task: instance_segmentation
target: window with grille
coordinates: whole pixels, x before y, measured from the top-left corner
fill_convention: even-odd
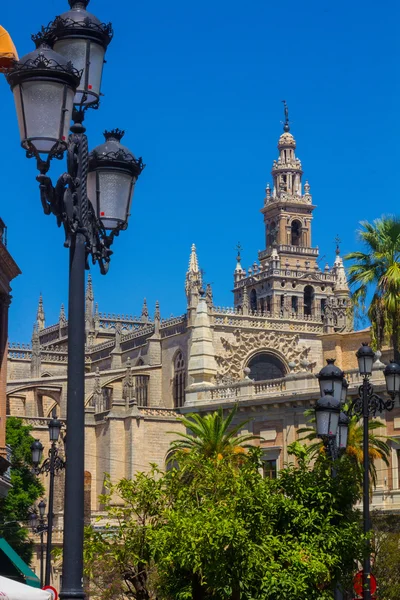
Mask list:
[[[275,459],[271,460],[263,460],[263,477],[266,478],[272,479],[276,479],[277,475],[277,461],[278,460]]]
[[[175,358],[174,370],[173,387],[173,391],[174,407],[183,407],[185,400],[186,374],[185,364],[184,357],[180,351]]]
[[[138,406],[146,407],[148,404],[148,376],[142,375],[137,375],[135,383],[135,394]]]

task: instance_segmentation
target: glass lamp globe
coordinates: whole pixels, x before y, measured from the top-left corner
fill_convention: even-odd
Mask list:
[[[125,133],[120,129],[104,132],[105,142],[98,146],[91,152],[89,158],[88,195],[97,216],[103,225],[105,229],[113,230],[126,228],[135,184],[144,166],[141,158],[136,159],[129,149],[122,145],[120,141]]]
[[[340,450],[345,450],[347,446],[348,433],[348,429],[350,420],[348,416],[344,412],[340,412],[338,425],[336,437],[337,448]]]
[[[48,424],[50,440],[51,442],[56,441],[58,441],[60,432],[62,425],[61,421],[55,417],[50,420]]]
[[[361,376],[366,376],[371,375],[374,361],[375,357],[375,353],[369,346],[367,343],[363,343],[357,352],[356,356],[358,360],[359,372]]]
[[[60,154],[65,149],[72,113],[74,96],[80,79],[80,73],[63,57],[55,52],[44,42],[40,35],[34,38],[37,45],[37,49],[21,58],[7,74],[7,78],[14,96],[22,147],[28,151],[28,156],[35,156],[42,153],[47,154],[51,152]]]
[[[340,400],[334,397],[331,392],[328,392],[318,400],[315,410],[316,414],[316,418],[317,436],[321,438],[335,437],[337,433],[340,411]]]
[[[43,518],[45,514],[46,504],[47,503],[43,500],[41,500],[38,505],[39,510],[39,514],[41,518]]]
[[[37,439],[31,444],[32,462],[35,467],[40,463],[42,458],[43,452],[43,446],[41,442]]]
[[[319,381],[321,397],[325,395],[326,391],[331,391],[334,397],[340,399],[342,396],[342,390],[344,375],[343,371],[335,365],[335,359],[329,358],[327,361],[327,365],[321,369],[321,370],[316,376]]]
[[[89,0],[69,0],[70,10],[58,16],[45,30],[46,37],[53,46],[55,51],[63,56],[75,66],[78,70],[82,70],[82,77],[74,98],[74,104],[88,106],[97,104],[99,99],[105,52],[113,34],[111,24],[102,23],[98,18],[86,10]]]
[[[388,394],[393,398],[400,393],[400,366],[396,363],[394,361],[390,361],[389,365],[386,366],[384,370],[384,374],[386,382],[387,390]]]

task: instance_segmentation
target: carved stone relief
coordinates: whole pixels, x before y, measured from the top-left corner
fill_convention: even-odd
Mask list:
[[[224,352],[216,356],[218,368],[217,380],[219,384],[228,379],[232,379],[236,381],[242,379],[243,373],[244,362],[250,354],[257,350],[262,350],[274,352],[278,352],[286,361],[294,364],[293,371],[297,372],[301,370],[301,362],[307,359],[310,347],[299,345],[299,336],[273,331],[249,332],[243,332],[238,329],[234,331],[235,341],[231,341],[225,338],[221,337],[221,341],[224,348]]]

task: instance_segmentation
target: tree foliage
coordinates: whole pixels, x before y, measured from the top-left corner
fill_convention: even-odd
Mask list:
[[[400,563],[399,559],[400,539],[400,523],[399,516],[395,514],[384,514],[376,512],[372,516],[373,530],[372,546],[374,554],[374,558],[372,570],[377,579],[379,600],[394,600],[400,597]]]
[[[21,419],[14,417],[8,417],[6,423],[6,442],[11,448],[11,479],[12,487],[5,498],[0,498],[0,535],[6,539],[23,560],[29,564],[32,557],[32,544],[29,540],[27,524],[31,507],[44,491],[42,484],[32,471],[31,445],[34,440],[30,433],[31,427],[24,425]]]
[[[365,246],[365,252],[359,251],[348,254],[345,259],[352,262],[348,270],[350,283],[353,288],[353,299],[356,305],[366,312],[371,322],[371,332],[375,346],[380,348],[385,340],[390,340],[394,350],[394,357],[397,363],[400,359],[400,219],[390,216],[375,220],[372,224],[366,221],[361,222],[362,229],[358,232],[361,240]],[[372,299],[367,310],[365,305],[368,292],[372,292]]]
[[[291,465],[281,471],[277,480],[263,479],[261,474],[260,451],[252,448],[240,466],[228,456],[207,457],[195,452],[179,452],[178,461],[179,467],[162,474],[155,469],[149,474],[138,473],[132,481],[123,480],[116,485],[107,484],[107,492],[102,498],[107,516],[101,527],[87,528],[85,550],[86,574],[98,581],[97,593],[103,600],[120,597],[178,599],[227,599],[300,600],[327,600],[332,598],[335,580],[349,578],[355,560],[361,556],[362,542],[358,515],[351,507],[358,494],[351,475],[344,466],[340,477],[333,483],[326,457],[321,456],[312,468],[306,457],[298,456],[298,466]]]

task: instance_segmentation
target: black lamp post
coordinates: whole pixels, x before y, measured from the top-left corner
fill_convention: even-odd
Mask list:
[[[42,457],[43,447],[39,440],[34,441],[31,446],[32,454],[32,461],[34,465],[35,473],[40,474],[46,473],[50,475],[49,486],[49,501],[46,532],[47,530],[46,553],[45,585],[50,585],[52,540],[53,525],[54,513],[53,515],[54,501],[54,482],[55,474],[66,467],[64,460],[58,455],[57,444],[61,430],[62,424],[55,416],[48,422],[49,434],[51,445],[49,451],[48,457],[39,468],[39,464]],[[46,504],[39,505],[39,510],[42,517],[43,517]]]
[[[348,411],[343,410],[343,405],[345,401],[348,385],[342,372],[342,383],[339,387],[339,371],[334,375],[338,377],[336,390],[340,390],[342,410],[339,415],[336,432],[334,432],[334,422],[331,418],[331,437],[335,436],[334,448],[331,454],[333,459],[338,458],[339,452],[345,450],[347,443],[349,417],[355,415],[359,418],[363,417],[363,526],[366,539],[366,550],[363,565],[363,600],[371,600],[370,578],[371,572],[371,552],[369,534],[371,530],[370,513],[369,488],[369,416],[375,416],[377,412],[389,411],[394,408],[395,398],[400,395],[400,366],[392,361],[384,370],[387,390],[390,398],[386,400],[375,394],[369,379],[372,373],[375,354],[368,344],[364,343],[356,353],[358,361],[359,372],[363,379],[359,391],[358,397],[350,403]],[[328,415],[322,416],[324,408],[328,406],[328,400],[323,403],[320,399],[316,404],[317,435],[326,442],[327,438],[326,430],[328,419]],[[331,358],[326,365],[317,376],[321,385],[328,380],[328,371],[334,377],[332,366],[334,362]],[[325,424],[325,429],[318,424],[318,419]]]
[[[90,254],[93,263],[98,262],[102,275],[108,271],[112,243],[121,230],[126,229],[134,186],[144,166],[141,158],[137,159],[129,150],[119,143],[123,133],[118,130],[108,133],[106,143],[95,150],[89,158],[88,143],[83,122],[87,108],[99,106],[100,89],[105,50],[112,37],[112,25],[102,23],[86,10],[89,0],[69,0],[71,9],[57,18],[34,38],[37,49],[17,62],[7,77],[14,94],[22,144],[27,151],[27,157],[36,157],[41,200],[45,214],[54,213],[59,227],[63,223],[66,236],[65,244],[70,250],[68,321],[67,420],[68,440],[64,511],[62,600],[83,600],[84,460],[84,380],[85,340],[84,305],[84,275]],[[62,157],[67,150],[67,169],[54,186],[47,174],[52,159]],[[71,118],[73,123],[67,140],[67,133]]]
[[[45,514],[46,504],[43,499],[38,503],[39,513],[39,518],[35,510],[31,513],[30,518],[30,526],[34,532],[40,534],[40,579],[41,587],[45,586],[44,579],[44,533],[48,531],[48,526],[45,521]]]

